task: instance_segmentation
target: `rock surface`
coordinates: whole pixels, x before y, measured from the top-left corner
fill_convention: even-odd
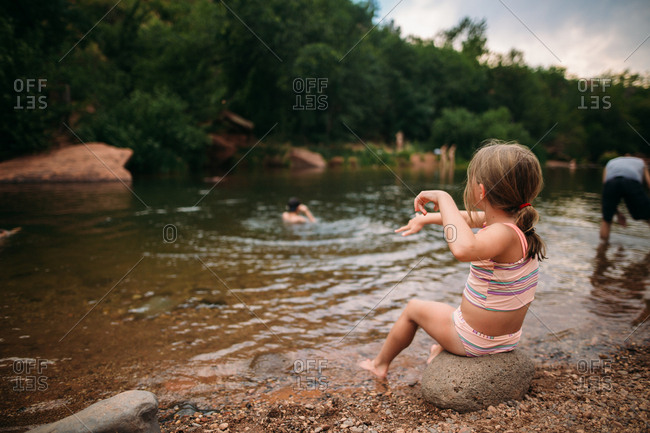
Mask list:
[[[30,433],[73,433],[85,431],[90,431],[94,433],[149,433],[160,432],[160,427],[157,420],[158,404],[156,396],[151,392],[136,390],[121,393],[105,400],[100,401],[75,414],[56,422],[39,427],[30,431]]]
[[[423,398],[438,407],[445,409],[452,409],[462,413],[484,409],[491,405],[495,406],[503,402],[522,399],[528,390],[535,372],[534,364],[525,354],[517,350],[510,352],[474,358],[457,356],[444,351],[439,355],[426,367],[421,383]]]
[[[100,182],[117,181],[130,182],[132,178],[130,172],[124,168],[124,164],[129,160],[133,153],[131,149],[119,148],[102,143],[89,143],[85,144],[68,146],[42,154],[20,157],[0,163],[0,182],[9,183],[32,182]]]
[[[318,153],[310,151],[306,149],[292,148],[289,155],[291,160],[292,168],[325,168],[327,164],[322,155]]]
[[[422,154],[412,154],[410,157],[410,161],[411,165],[414,169],[423,170],[434,170],[438,163],[437,159],[434,153],[429,152]]]
[[[345,162],[344,157],[340,156],[334,156],[333,159],[332,157],[328,163],[328,165],[331,167],[338,167],[343,166]]]

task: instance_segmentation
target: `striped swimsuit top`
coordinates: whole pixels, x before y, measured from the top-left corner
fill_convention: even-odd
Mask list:
[[[497,263],[491,260],[486,260],[471,262],[469,275],[462,295],[471,303],[480,308],[491,311],[514,311],[528,304],[533,301],[537,285],[539,264],[536,257],[526,258],[527,250],[527,242],[524,234],[514,223],[503,223],[515,230],[521,242],[524,257],[515,263]]]

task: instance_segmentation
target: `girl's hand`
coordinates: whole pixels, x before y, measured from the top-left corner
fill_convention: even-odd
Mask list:
[[[438,202],[441,194],[445,194],[444,191],[433,190],[431,191],[423,191],[415,198],[414,203],[414,207],[416,212],[420,212],[424,215],[428,215],[425,206],[428,202],[434,203],[434,211],[439,210]]]
[[[394,231],[397,233],[402,233],[402,236],[407,236],[411,234],[414,234],[418,232],[423,228],[426,223],[425,216],[421,215],[417,215],[417,216],[411,219],[408,224],[399,228]]]

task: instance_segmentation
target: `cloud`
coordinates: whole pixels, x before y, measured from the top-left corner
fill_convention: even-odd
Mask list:
[[[572,75],[580,77],[596,77],[607,71],[620,72],[629,68],[632,72],[650,73],[650,27],[650,3],[646,0],[595,1],[581,0],[549,0],[545,2],[525,0],[404,0],[388,15],[402,30],[403,35],[414,35],[423,38],[432,38],[440,31],[455,26],[465,15],[477,20],[486,18],[488,26],[488,48],[494,52],[505,53],[515,48],[523,52],[527,63],[533,66],[562,66]],[[380,18],[387,14],[400,0],[380,0]]]

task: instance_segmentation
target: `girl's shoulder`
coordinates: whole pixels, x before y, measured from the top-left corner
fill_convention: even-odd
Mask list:
[[[495,222],[480,230],[489,236],[492,241],[502,246],[501,252],[492,257],[491,260],[504,263],[513,263],[526,256],[527,244],[524,233],[514,223],[506,222]]]
[[[512,233],[514,228],[514,232],[521,231],[514,223],[510,222],[495,222],[488,224],[484,224],[482,228],[478,231],[483,233],[483,231],[497,234],[501,234],[506,235]]]

